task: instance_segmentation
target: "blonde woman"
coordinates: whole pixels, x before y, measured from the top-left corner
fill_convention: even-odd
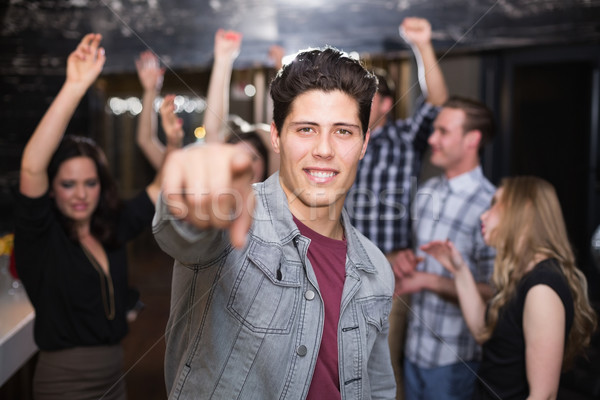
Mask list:
[[[556,192],[551,184],[537,177],[515,177],[503,180],[492,201],[491,208],[481,216],[483,237],[487,244],[496,248],[497,252],[493,276],[495,295],[488,304],[484,302],[476,288],[475,282],[461,255],[450,241],[435,241],[422,246],[422,250],[433,256],[453,274],[462,312],[472,334],[483,347],[483,359],[480,367],[474,399],[553,399],[557,396],[560,374],[589,343],[591,335],[596,326],[597,318],[588,301],[586,279],[576,266]]]

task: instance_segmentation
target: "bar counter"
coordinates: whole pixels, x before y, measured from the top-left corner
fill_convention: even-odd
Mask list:
[[[2,284],[2,290],[0,290],[0,387],[24,364],[36,353],[38,349],[34,342],[33,335],[33,326],[35,314],[26,294],[23,285],[17,281],[16,287],[13,287]]]

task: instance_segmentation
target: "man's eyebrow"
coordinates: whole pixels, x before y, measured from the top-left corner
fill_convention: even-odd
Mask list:
[[[320,124],[316,122],[312,121],[294,121],[289,123],[290,126],[304,125],[319,126],[320,126]],[[347,127],[353,127],[358,129],[361,127],[357,124],[356,124],[348,122],[336,122],[331,125],[338,127],[340,126]]]
[[[289,123],[290,126],[305,125],[319,126],[319,124],[315,122],[309,121],[294,121]]]
[[[353,127],[357,129],[360,129],[360,126],[357,124],[350,123],[344,122],[337,122],[339,123],[335,123],[332,125],[336,126]]]

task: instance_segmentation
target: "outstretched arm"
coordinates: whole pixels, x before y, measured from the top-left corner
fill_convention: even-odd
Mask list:
[[[20,192],[29,197],[39,197],[47,191],[49,186],[47,168],[53,155],[60,143],[70,120],[82,98],[101,72],[105,61],[104,49],[99,47],[102,35],[91,33],[85,36],[74,51],[68,56],[67,63],[66,80],[59,92],[33,133],[24,150],[21,163],[20,180]]]
[[[444,77],[439,65],[434,49],[431,42],[431,26],[428,20],[421,18],[405,18],[399,28],[401,35],[404,39],[411,47],[415,55],[417,61],[419,82],[422,92],[425,97],[427,102],[436,106],[441,106],[448,99],[448,91]]]
[[[160,63],[157,56],[150,51],[144,51],[136,61],[136,66],[138,77],[143,88],[142,107],[142,111],[139,116],[138,121],[136,139],[138,145],[152,166],[157,170],[159,169],[164,157],[165,147],[160,141],[157,136],[157,117],[153,108],[153,104],[162,87],[165,69],[160,67]]]
[[[208,87],[207,102],[207,107],[204,119],[204,125],[206,130],[205,143],[218,142],[223,142],[224,140],[221,133],[229,112],[229,95],[231,75],[234,61],[238,55],[241,47],[242,35],[238,32],[219,29],[215,35],[214,60]]]
[[[434,241],[422,246],[421,249],[438,260],[442,266],[454,275],[454,286],[465,321],[471,333],[478,343],[482,343],[482,336],[485,326],[485,315],[486,305],[480,291],[481,284],[477,284],[469,268],[466,264],[462,256],[451,241]],[[443,279],[452,282],[447,277]]]

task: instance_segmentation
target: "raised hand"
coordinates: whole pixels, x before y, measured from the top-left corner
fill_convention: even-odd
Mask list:
[[[69,56],[67,60],[67,66],[66,83],[70,85],[75,85],[84,91],[88,89],[97,78],[101,72],[104,64],[106,60],[104,48],[99,47],[102,36],[99,34],[90,33],[85,35],[75,50]]]
[[[165,68],[161,68],[158,57],[150,51],[145,51],[140,54],[139,58],[135,61],[136,68],[139,79],[144,91],[152,90],[159,91],[162,87],[165,72]]]
[[[463,268],[465,268],[465,263],[462,256],[450,240],[444,241],[433,241],[421,246],[421,250],[434,257],[445,268],[451,273],[454,274]]]
[[[218,29],[215,35],[214,42],[214,50],[215,58],[233,60],[238,56],[240,51],[242,39],[242,34],[236,31],[220,29]]]
[[[285,54],[285,52],[284,48],[278,45],[273,45],[269,47],[269,52],[268,54],[269,58],[273,64],[275,69],[278,70],[282,68],[283,64],[283,58]]]
[[[161,116],[161,124],[166,135],[167,145],[171,145],[176,148],[181,147],[182,141],[183,143],[184,132],[182,128],[183,123],[182,119],[177,117],[175,113],[175,105],[174,103],[175,95],[170,94],[165,96],[162,103],[159,111]]]
[[[400,34],[406,42],[412,45],[420,46],[431,42],[431,36],[432,32],[430,23],[427,19],[414,17],[408,17],[404,19],[399,28]]]
[[[165,162],[162,181],[163,197],[171,214],[201,229],[208,229],[212,228],[229,230],[232,245],[239,248],[245,244],[247,233],[251,227],[254,207],[254,193],[251,185],[253,176],[251,156],[238,146],[223,144],[207,144],[200,146],[196,145],[172,152]]]
[[[39,197],[47,191],[49,184],[47,170],[52,156],[58,147],[69,123],[77,107],[87,91],[100,74],[106,60],[104,49],[98,45],[103,37],[99,34],[91,33],[84,36],[76,48],[67,58],[66,78],[63,85],[26,144],[21,161],[21,168],[19,188],[24,195],[31,197]]]

